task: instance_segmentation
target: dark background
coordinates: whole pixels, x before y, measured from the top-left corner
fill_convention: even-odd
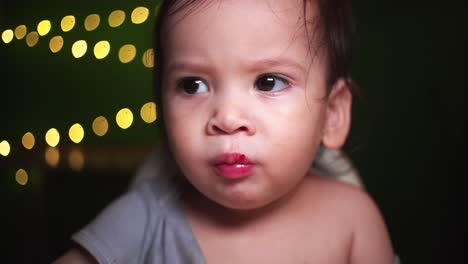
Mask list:
[[[151,70],[143,67],[139,56],[129,64],[119,63],[116,58],[118,46],[133,43],[139,52],[150,47],[152,18],[142,25],[133,25],[127,20],[121,28],[112,29],[105,25],[106,16],[117,8],[130,12],[138,5],[154,8],[156,1],[25,1],[0,0],[0,32],[23,23],[31,29],[42,19],[50,19],[53,24],[51,33],[41,38],[37,46],[29,49],[23,40],[14,40],[11,44],[0,43],[0,140],[7,139],[13,147],[9,157],[0,156],[0,180],[1,238],[0,257],[2,263],[48,263],[70,247],[69,236],[89,221],[109,202],[125,190],[135,169],[157,141],[155,124],[146,124],[138,119],[139,106],[151,99]],[[359,169],[367,189],[382,211],[396,251],[405,263],[461,263],[467,223],[465,201],[465,132],[466,9],[461,3],[428,1],[361,1],[354,4],[358,33],[358,40],[353,75],[365,95],[365,100],[356,100],[350,141],[352,158]],[[86,166],[81,172],[69,169],[65,160],[56,168],[49,168],[42,159],[44,150],[43,135],[51,126],[65,132],[75,121],[84,125],[87,133],[83,142],[75,145],[63,135],[60,145],[62,151],[79,146],[86,154],[97,153],[108,160],[99,166]],[[98,61],[92,57],[90,51],[81,59],[74,59],[69,52],[71,41],[85,39],[91,43],[104,39],[114,45],[108,58]],[[134,124],[127,130],[118,129],[112,118],[116,111],[124,107],[131,108],[135,116]],[[106,115],[111,122],[108,134],[101,138],[92,135],[89,126],[96,115]],[[94,32],[84,32],[82,25],[83,18],[90,13],[101,14],[101,26]],[[66,44],[61,52],[54,54],[47,49],[48,38],[58,34],[63,35]],[[72,32],[62,33],[58,27],[61,17],[71,14],[77,16],[77,24]],[[32,151],[21,150],[21,136],[27,131],[33,131],[38,142]],[[21,167],[30,173],[28,185],[20,186],[14,181],[14,172]]]

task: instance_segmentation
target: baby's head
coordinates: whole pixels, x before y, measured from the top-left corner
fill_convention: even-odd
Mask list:
[[[301,183],[315,157],[319,145],[336,149],[342,146],[349,132],[351,95],[349,90],[352,24],[349,2],[345,0],[222,0],[176,1],[163,1],[159,12],[155,35],[155,67],[156,99],[169,149],[181,172],[195,188],[211,200],[227,208],[240,209],[253,209],[262,207],[279,200]]]

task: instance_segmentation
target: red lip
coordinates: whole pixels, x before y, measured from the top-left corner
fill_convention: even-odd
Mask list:
[[[251,163],[245,155],[240,153],[226,153],[219,156],[215,159],[214,165],[216,173],[220,176],[229,179],[238,179],[246,177],[250,175],[255,166],[253,163]]]

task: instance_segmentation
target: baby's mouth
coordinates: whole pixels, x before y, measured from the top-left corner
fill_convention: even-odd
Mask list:
[[[252,174],[252,170],[253,170],[256,164],[251,163],[247,157],[247,156],[241,153],[225,153],[218,156],[213,163],[215,170],[216,174],[223,178],[232,179],[239,179],[244,178]]]

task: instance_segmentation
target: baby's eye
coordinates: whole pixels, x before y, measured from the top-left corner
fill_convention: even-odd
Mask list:
[[[206,92],[208,91],[208,87],[206,83],[202,80],[200,78],[194,77],[188,77],[181,79],[178,84],[178,87],[188,94],[193,94]]]
[[[277,92],[285,88],[289,85],[289,82],[285,79],[281,77],[273,75],[262,75],[264,76],[260,76],[255,82],[255,85],[258,90],[268,92]]]

